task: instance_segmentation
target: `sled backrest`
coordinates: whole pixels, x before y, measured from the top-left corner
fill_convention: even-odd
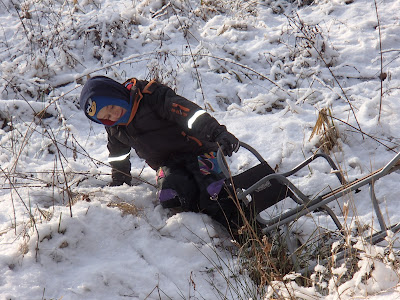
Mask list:
[[[262,179],[271,174],[275,174],[275,171],[271,167],[257,151],[247,144],[240,142],[241,146],[249,151],[261,162],[255,166],[250,168],[239,174],[231,177],[226,162],[221,153],[221,151],[218,151],[218,162],[224,174],[227,179],[226,182],[233,187],[234,191],[242,190],[246,190]],[[293,195],[293,193],[289,190],[287,186],[275,179],[272,179],[261,184],[257,184],[257,188],[249,194],[251,197],[251,201],[240,200],[250,203],[252,209],[257,215],[264,210],[284,199]]]
[[[250,194],[252,199],[251,203],[252,203],[254,210],[257,214],[271,206],[286,198],[291,196],[292,192],[284,185],[273,179],[269,181],[262,185]],[[259,164],[239,174],[232,177],[233,185],[235,189],[247,189],[254,184],[266,176],[275,173],[273,169],[272,169],[267,162],[264,161]]]

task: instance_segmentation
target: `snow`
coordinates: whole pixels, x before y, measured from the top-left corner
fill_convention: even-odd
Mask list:
[[[400,105],[399,98],[400,1],[343,0],[293,1],[199,1],[195,0],[89,1],[4,1],[0,1],[0,164],[0,299],[213,299],[288,298],[295,296],[301,299],[400,299],[398,265],[399,235],[393,232],[378,246],[370,247],[360,239],[356,245],[361,251],[357,270],[344,281],[349,267],[337,266],[326,279],[327,266],[317,265],[312,286],[299,286],[296,274],[271,282],[265,294],[257,294],[257,288],[241,265],[236,247],[222,227],[205,214],[165,210],[157,203],[154,172],[132,153],[132,175],[138,178],[134,186],[108,187],[110,169],[107,163],[107,137],[103,127],[90,122],[78,108],[78,96],[87,75],[107,75],[121,82],[130,77],[149,79],[156,77],[182,95],[204,107],[242,141],[252,146],[279,172],[287,172],[319,149],[319,137],[310,138],[319,110],[330,107],[339,136],[338,143],[330,154],[349,180],[360,178],[384,166],[399,150]],[[348,195],[329,205],[352,232],[361,224],[380,230],[366,186],[358,194]],[[317,160],[290,180],[307,195],[315,195],[339,186],[338,180],[325,162]],[[400,221],[398,209],[399,173],[394,172],[375,183],[376,192],[386,223],[393,225]],[[292,228],[299,240],[305,241],[312,233],[316,223],[331,230],[336,229],[328,217],[318,214],[312,218],[306,215]],[[247,150],[241,150],[229,160],[232,172],[236,173],[254,164],[255,160]],[[286,200],[265,212],[274,215],[293,205]],[[40,121],[38,113],[45,109],[48,115]],[[380,86],[381,63],[386,77]],[[375,3],[379,14],[381,41],[379,33]],[[348,206],[348,215],[341,208]]]

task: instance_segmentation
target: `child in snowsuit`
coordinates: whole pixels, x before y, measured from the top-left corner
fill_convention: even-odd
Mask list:
[[[237,151],[239,144],[238,139],[199,106],[183,97],[176,94],[172,89],[153,80],[149,82],[135,79],[131,79],[122,84],[103,76],[99,76],[89,79],[82,89],[80,100],[80,106],[88,118],[95,122],[105,125],[108,136],[109,163],[112,167],[112,186],[131,183],[131,166],[129,158],[131,147],[135,150],[138,156],[144,159],[148,165],[156,171],[157,177],[158,197],[161,204],[164,208],[180,206],[187,211],[202,212],[207,214],[227,228],[229,232],[236,231],[239,223],[238,211],[232,199],[228,197],[228,193],[224,188],[224,179],[216,161],[216,152],[220,146],[225,155],[231,156],[232,152]]]

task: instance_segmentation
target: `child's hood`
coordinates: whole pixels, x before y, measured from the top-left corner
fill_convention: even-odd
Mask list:
[[[94,122],[102,124],[96,117],[97,113],[104,107],[110,105],[115,105],[123,107],[129,111],[131,109],[130,96],[130,91],[121,84],[110,78],[103,76],[97,76],[89,79],[84,86],[81,92],[80,99],[80,107],[84,112],[86,116]]]

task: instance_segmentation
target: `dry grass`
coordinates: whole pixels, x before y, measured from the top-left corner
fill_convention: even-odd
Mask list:
[[[111,202],[107,204],[107,207],[113,208],[117,208],[121,211],[123,216],[128,215],[138,216],[140,210],[133,204],[121,201],[122,202],[118,202],[112,201]],[[71,203],[73,205],[81,201],[91,202],[90,195],[88,194],[77,194],[73,196]],[[69,206],[70,204],[66,205]]]
[[[108,207],[117,208],[121,210],[123,216],[128,215],[138,216],[138,215],[140,211],[135,205],[125,202],[109,202],[111,203],[107,204]]]
[[[312,132],[309,141],[316,135],[320,136],[319,137],[319,146],[327,155],[337,144],[338,146],[338,141],[339,135],[334,123],[332,117],[331,109],[327,108],[322,108],[319,112],[317,120]]]

